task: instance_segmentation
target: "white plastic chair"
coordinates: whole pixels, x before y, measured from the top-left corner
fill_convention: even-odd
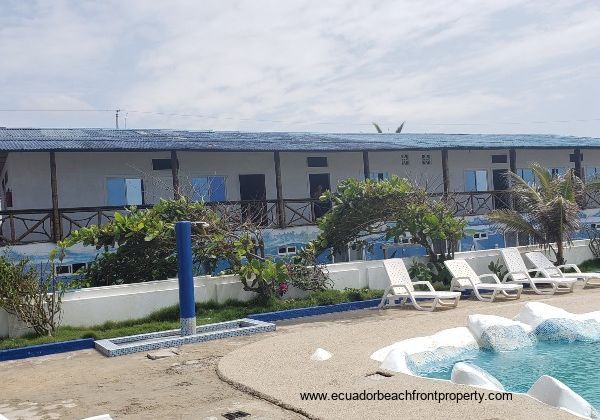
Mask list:
[[[477,275],[470,265],[465,260],[459,259],[443,261],[453,277],[451,285],[451,291],[459,291],[472,290],[477,298],[482,301],[493,302],[499,293],[508,298],[519,299],[523,288],[521,284],[506,284],[501,282],[495,274],[489,274]],[[485,278],[491,278],[494,282],[481,282]],[[490,294],[490,297],[483,296],[482,294]]]
[[[540,269],[528,269],[517,248],[504,248],[499,251],[505,264],[508,272],[502,280],[505,283],[509,282],[518,284],[529,285],[534,292],[538,294],[553,294],[557,292],[572,292],[577,279],[573,278],[553,277],[545,275],[539,278],[535,275],[544,274]],[[542,289],[538,288],[538,284],[549,284],[551,289]]]
[[[382,261],[391,284],[385,290],[378,308],[384,308],[390,306],[403,305],[409,300],[417,310],[434,311],[437,306],[444,307],[457,307],[461,294],[458,292],[440,291],[436,291],[429,281],[412,281],[404,263],[399,257]],[[413,285],[426,285],[429,291],[416,291]],[[432,300],[431,306],[427,306],[417,303],[417,299],[426,300]]]
[[[576,264],[567,264],[556,266],[540,251],[525,253],[525,256],[534,266],[537,269],[547,277],[566,279],[571,279],[582,280],[585,286],[600,286],[600,273],[594,272],[583,273]],[[566,268],[575,270],[575,272],[564,272],[565,267]]]

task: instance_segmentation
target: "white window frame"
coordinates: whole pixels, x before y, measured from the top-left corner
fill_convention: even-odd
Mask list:
[[[295,245],[281,245],[283,246],[278,246],[278,255],[281,256],[285,256],[296,255],[297,253],[297,246]],[[286,250],[285,252],[281,252],[280,248],[285,248]]]

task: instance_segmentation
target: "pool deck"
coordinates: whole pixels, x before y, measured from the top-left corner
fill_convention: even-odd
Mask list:
[[[229,354],[219,362],[218,368],[221,378],[247,391],[312,418],[337,419],[371,418],[378,419],[399,417],[408,418],[483,418],[531,419],[533,415],[539,418],[574,418],[568,414],[540,403],[528,397],[515,394],[512,402],[470,402],[454,403],[387,401],[301,401],[300,392],[360,392],[364,391],[399,392],[416,390],[423,392],[471,391],[471,387],[400,374],[377,381],[366,377],[378,370],[378,363],[368,358],[373,352],[385,346],[406,338],[429,335],[446,328],[465,326],[467,316],[474,313],[499,315],[511,318],[517,314],[526,301],[537,300],[577,313],[600,310],[600,288],[582,290],[577,284],[575,293],[541,297],[525,292],[519,301],[500,301],[492,303],[461,301],[458,308],[429,313],[406,309],[375,310],[319,317],[315,322],[291,328],[288,333],[261,340]],[[330,361],[312,362],[309,357],[319,346],[334,354]],[[248,355],[261,355],[249,364]]]
[[[501,301],[490,304],[463,299],[457,308],[427,314],[410,309],[364,310],[279,322],[277,331],[260,335],[234,338],[182,346],[180,355],[151,361],[142,353],[108,359],[93,349],[0,363],[0,412],[10,419],[79,418],[107,413],[116,418],[169,418],[222,419],[224,413],[241,410],[259,419],[342,418],[477,418],[488,419],[575,418],[523,396],[516,396],[512,402],[457,403],[373,401],[339,402],[309,402],[300,400],[299,392],[364,391],[401,392],[414,389],[421,391],[472,391],[470,387],[403,375],[376,381],[365,376],[377,371],[378,363],[369,359],[371,352],[401,339],[432,334],[442,329],[465,325],[467,315],[477,313],[515,317],[526,300],[538,300],[578,313],[600,310],[600,288],[582,290],[579,284],[574,294],[541,297],[527,293],[518,301]],[[324,362],[312,362],[308,358],[318,346],[334,353],[334,358]]]

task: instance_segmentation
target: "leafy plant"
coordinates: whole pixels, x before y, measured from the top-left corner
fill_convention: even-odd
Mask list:
[[[421,262],[414,258],[412,264],[408,271],[411,278],[416,279],[420,281],[427,281],[431,282],[433,279],[433,265]]]
[[[600,230],[587,226],[584,230],[588,237],[589,241],[588,245],[595,259],[600,259]]]
[[[94,286],[160,280],[175,276],[177,272],[174,227],[175,222],[182,220],[194,222],[192,229],[192,246],[195,263],[209,273],[213,273],[219,262],[225,261],[229,267],[229,272],[240,276],[245,290],[256,292],[265,299],[287,292],[287,276],[307,290],[319,290],[327,277],[318,265],[306,266],[310,262],[308,250],[295,261],[285,263],[266,258],[261,230],[249,222],[242,222],[222,217],[216,210],[201,203],[182,198],[177,200],[162,200],[150,209],[140,210],[134,207],[127,210],[126,214],[115,213],[114,220],[104,225],[86,227],[72,233],[70,237],[60,243],[60,252],[64,255],[68,247],[76,243],[93,246],[104,251],[89,266],[83,274]]]
[[[430,262],[424,263],[415,258],[412,262],[412,264],[408,271],[411,278],[421,281],[428,281],[432,283],[438,283],[446,285],[449,285],[452,277],[443,263],[437,262]]]
[[[241,266],[238,271],[245,290],[255,292],[265,299],[269,299],[276,294],[283,295],[287,290],[287,286],[282,286],[286,282],[288,273],[287,269],[283,261],[274,261],[270,259],[251,259],[248,263]]]
[[[564,242],[570,242],[574,233],[580,228],[579,214],[582,204],[585,198],[586,186],[575,174],[574,169],[569,169],[563,176],[554,176],[545,168],[538,164],[533,164],[531,168],[534,174],[536,181],[535,185],[531,185],[514,173],[508,172],[511,187],[510,191],[515,203],[515,209],[501,209],[492,211],[488,216],[490,220],[504,227],[506,231],[510,231],[529,235],[539,244],[543,247],[552,249],[556,256],[557,264],[564,264]],[[597,184],[591,183],[590,188],[598,188]]]
[[[290,284],[301,290],[308,291],[315,291],[324,290],[331,287],[332,283],[328,275],[327,267],[323,264],[319,264],[316,258],[316,250],[313,244],[309,243],[306,247],[299,251],[299,253],[286,263]]]
[[[60,318],[62,299],[67,285],[56,280],[54,273],[54,262],[50,260],[49,275],[40,275],[35,269],[31,267],[29,259],[23,258],[14,263],[5,256],[0,256],[0,306],[7,312],[15,316],[35,331],[38,336],[51,336],[60,322]]]
[[[441,262],[446,259],[453,258],[457,242],[462,238],[466,224],[464,219],[455,217],[453,209],[444,201],[433,201],[424,189],[396,176],[392,176],[389,180],[370,180],[360,181],[353,179],[342,181],[339,185],[336,193],[326,192],[322,198],[334,202],[332,210],[318,220],[318,224],[321,232],[315,243],[316,248],[320,251],[330,247],[335,251],[343,250],[346,244],[363,241],[373,235],[384,236],[388,239],[402,237],[408,232],[416,243],[423,246],[431,262]]]
[[[495,262],[491,261],[488,266],[489,271],[494,274],[501,280],[504,279],[504,278],[508,272],[503,264],[501,264],[499,257]]]

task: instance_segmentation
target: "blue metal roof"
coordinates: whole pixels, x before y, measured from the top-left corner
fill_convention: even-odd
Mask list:
[[[400,134],[356,133],[253,132],[205,131],[194,131],[147,129],[129,129],[125,130],[80,128],[74,129],[0,128],[0,152],[19,151],[136,151],[169,150],[224,151],[366,151],[464,149],[554,148],[600,148],[600,138],[547,135],[450,134],[424,134],[404,133]]]

